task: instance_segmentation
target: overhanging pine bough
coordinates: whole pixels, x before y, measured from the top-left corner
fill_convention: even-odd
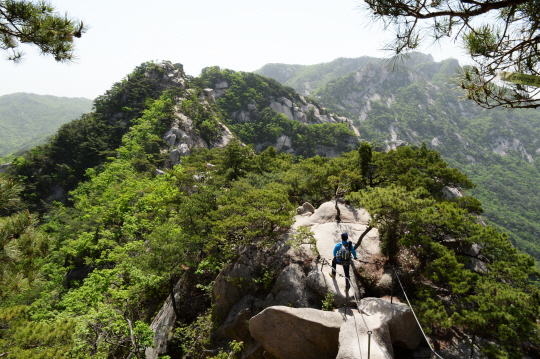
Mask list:
[[[35,3],[25,0],[9,0],[0,2],[0,49],[12,52],[7,58],[18,63],[25,54],[17,49],[21,43],[31,44],[37,46],[43,54],[52,55],[56,61],[63,62],[72,61],[74,49],[73,42],[74,38],[80,38],[82,33],[86,32],[83,22],[63,16],[58,15],[53,7],[44,1]]]
[[[508,71],[540,76],[540,1],[536,0],[497,1],[453,0],[365,0],[367,9],[373,21],[381,21],[385,28],[392,28],[396,34],[395,40],[386,45],[386,50],[392,51],[396,55],[395,59],[417,49],[425,38],[430,37],[436,42],[445,37],[451,37],[455,41],[459,38],[463,41],[463,45],[476,65],[461,69],[456,80],[466,93],[466,97],[486,108],[502,107],[513,108],[540,108],[540,89],[519,84],[498,85],[493,82],[500,71]]]

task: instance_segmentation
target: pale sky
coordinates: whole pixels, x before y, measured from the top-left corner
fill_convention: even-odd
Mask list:
[[[186,72],[194,76],[199,75],[202,68],[215,65],[239,71],[254,71],[267,63],[312,64],[331,61],[339,57],[389,56],[380,51],[385,41],[391,39],[392,34],[383,32],[379,27],[366,25],[366,19],[359,11],[360,0],[218,0],[106,0],[51,0],[60,13],[68,12],[70,16],[82,19],[90,28],[76,43],[77,62],[70,64],[57,64],[51,56],[40,56],[37,50],[27,46],[21,49],[26,52],[25,60],[18,65],[6,60],[7,53],[0,51],[0,95],[22,92],[60,96],[94,98],[102,94],[141,63],[151,60],[169,60],[175,63],[182,63]],[[422,52],[432,54],[437,62],[452,56],[463,62],[466,58],[463,51],[458,45],[449,42],[441,46],[423,48]]]

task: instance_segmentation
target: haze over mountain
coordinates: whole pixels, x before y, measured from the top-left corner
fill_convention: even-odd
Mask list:
[[[23,151],[46,142],[47,137],[53,135],[61,125],[77,118],[82,114],[90,112],[92,108],[92,100],[84,98],[73,98],[31,94],[27,93],[16,93],[8,95],[0,96],[0,157],[19,151]]]
[[[538,180],[540,176],[540,110],[522,110],[514,111],[484,110],[471,101],[461,101],[463,94],[451,82],[451,78],[459,66],[458,60],[450,59],[435,63],[430,55],[413,54],[410,60],[393,72],[386,67],[381,59],[365,57],[354,59],[338,59],[329,63],[307,66],[280,64],[268,64],[255,72],[273,78],[306,94],[331,111],[352,120],[362,139],[375,142],[387,149],[409,143],[419,145],[423,142],[440,152],[447,161],[467,174],[479,186],[469,192],[482,201],[485,212],[483,218],[509,233],[513,241],[520,248],[540,260],[540,200]],[[344,73],[358,63],[358,68]]]

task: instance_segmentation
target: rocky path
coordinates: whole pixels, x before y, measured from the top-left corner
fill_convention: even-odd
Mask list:
[[[317,241],[317,247],[322,260],[317,264],[318,272],[310,274],[308,281],[314,286],[319,288],[318,293],[324,292],[324,288],[334,294],[334,302],[337,307],[344,305],[346,301],[345,280],[342,265],[337,265],[337,272],[343,276],[330,277],[334,246],[341,241],[341,233],[347,232],[350,240],[355,243],[366,228],[370,220],[369,214],[363,209],[358,209],[338,202],[340,213],[340,221],[336,221],[337,212],[334,201],[322,204],[314,213],[308,210],[304,213],[297,215],[293,230],[302,226],[308,227],[312,230]],[[379,253],[378,231],[374,227],[364,239],[361,248],[357,249],[358,258],[364,258]],[[352,268],[350,272],[353,290],[357,298],[362,297],[361,288],[357,287]],[[355,305],[353,294],[350,290],[348,305]]]

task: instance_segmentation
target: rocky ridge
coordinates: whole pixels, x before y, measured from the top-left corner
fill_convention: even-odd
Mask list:
[[[169,129],[163,134],[162,138],[168,144],[168,149],[162,151],[168,152],[169,158],[167,166],[171,167],[181,162],[181,157],[189,155],[194,149],[201,148],[225,147],[234,137],[230,130],[222,123],[218,119],[218,131],[221,133],[214,139],[209,141],[205,141],[196,127],[192,119],[183,113],[181,104],[185,97],[177,97],[175,100],[175,106],[174,119]],[[145,73],[146,77],[157,80],[164,90],[173,87],[186,88],[186,82],[182,64],[173,64],[169,62],[163,62],[156,65],[162,71],[154,71]],[[210,103],[215,101],[213,96],[213,91],[203,91],[199,96],[199,102],[208,110],[213,112]],[[192,90],[188,88],[187,93],[189,95],[194,94]]]
[[[351,275],[353,289],[347,302],[343,277],[331,278],[328,274],[330,270],[328,260],[332,257],[331,252],[341,233],[346,230],[354,241],[364,229],[370,218],[365,210],[339,203],[341,222],[336,222],[335,202],[326,202],[316,210],[308,203],[297,209],[296,221],[290,232],[271,248],[261,251],[247,246],[240,252],[237,260],[223,269],[216,278],[212,291],[214,314],[222,326],[214,334],[216,339],[244,341],[244,348],[240,357],[244,359],[332,358],[349,359],[367,356],[367,347],[370,340],[371,358],[401,358],[415,351],[419,353],[426,351],[424,339],[410,308],[395,298],[392,304],[388,298],[365,297],[366,288],[357,275],[360,263],[356,262]],[[174,315],[169,297],[150,327],[157,331],[154,340],[155,348],[148,348],[146,354],[148,359],[156,359],[161,355],[170,354],[168,332],[173,329]],[[315,235],[320,256],[308,248],[293,249],[286,243],[300,226],[309,227]],[[380,252],[378,234],[375,229],[364,241],[358,252],[359,258],[372,261]],[[264,288],[256,281],[264,269],[274,271],[276,279],[271,286]],[[391,290],[386,273],[380,273],[375,281],[381,295],[389,295]],[[333,293],[333,303],[338,309],[331,311],[320,310],[323,301],[328,292]],[[448,358],[458,358],[451,346],[446,352]],[[208,350],[204,357],[213,357],[218,352]],[[176,288],[178,298],[181,291],[180,283]],[[359,299],[358,307],[354,297]],[[338,265],[338,273],[343,269]],[[322,280],[312,280],[316,276]]]
[[[297,99],[291,99],[283,96],[277,97],[269,96],[267,99],[269,103],[269,107],[277,112],[285,115],[290,120],[309,125],[318,124],[331,124],[344,123],[358,137],[360,134],[350,119],[331,113],[325,108],[313,103],[301,96]],[[283,134],[273,143],[266,142],[262,143],[255,143],[255,149],[259,151],[271,145],[275,147],[277,151],[295,154],[292,138],[287,134]],[[244,123],[249,122],[254,112],[258,110],[259,105],[252,99],[245,109],[233,112],[231,115],[233,120],[238,123]],[[224,95],[230,85],[226,80],[215,83],[213,88],[205,90],[206,96],[213,101]],[[341,152],[331,147],[314,144],[315,149],[319,155],[327,157],[337,157]],[[358,138],[350,138],[350,144],[354,146],[358,143]]]
[[[509,120],[504,120],[504,116],[496,116],[498,121],[503,121],[500,125],[494,123],[483,138],[470,138],[469,128],[487,112],[470,101],[460,101],[461,93],[457,91],[450,81],[459,65],[458,60],[450,59],[435,63],[433,56],[416,53],[393,68],[382,59],[370,58],[358,58],[358,67],[338,76],[335,67],[327,67],[325,72],[321,71],[320,77],[327,80],[318,82],[318,86],[312,88],[311,96],[330,110],[344,115],[352,120],[362,139],[369,141],[376,140],[382,142],[387,150],[409,143],[417,145],[424,142],[444,154],[458,151],[473,164],[479,160],[482,153],[491,152],[503,157],[511,151],[518,153],[521,158],[531,163],[540,155],[540,146],[535,136],[521,126],[516,126],[515,121],[523,122],[522,113],[518,111],[506,114]],[[292,86],[301,94],[305,90],[302,81],[310,78],[309,74],[300,75],[300,70],[292,65],[278,64],[269,64],[256,72],[276,79],[284,84]],[[416,126],[400,117],[404,115],[400,101],[404,104],[409,102],[414,104],[419,115],[408,111],[408,117],[423,118]],[[365,130],[366,124],[379,134],[374,138],[374,133]],[[289,76],[282,76],[283,69],[289,69]],[[296,76],[300,76],[296,81],[290,82]],[[311,67],[321,66],[330,64],[318,64]]]

